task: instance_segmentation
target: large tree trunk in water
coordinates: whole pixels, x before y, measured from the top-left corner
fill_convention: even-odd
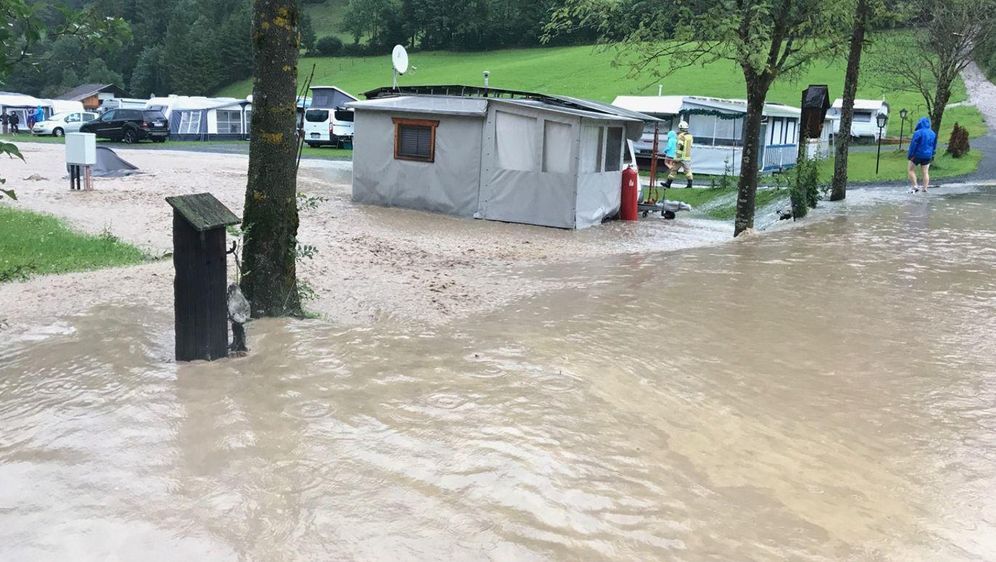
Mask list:
[[[938,142],[940,145],[940,130],[943,117],[947,104],[950,98],[950,82],[947,84],[938,83],[933,106],[931,113],[931,123],[932,129],[938,136]]]
[[[744,124],[744,134],[740,176],[738,184],[738,192],[735,223],[734,237],[738,236],[745,231],[753,228],[759,163],[758,161],[761,124],[764,104],[768,87],[767,85],[752,83],[748,80],[748,101]]]
[[[847,175],[850,135],[853,119],[853,110],[859,76],[860,62],[863,47],[866,24],[868,16],[868,0],[858,0],[856,9],[845,78],[841,118],[839,132],[836,136],[836,151],[830,201],[836,201],[843,200],[846,196]]]
[[[254,55],[254,75],[253,104],[248,180],[243,222],[244,234],[242,291],[250,302],[254,317],[296,315],[301,313],[296,276],[296,239],[299,220],[296,197],[296,165],[297,141],[295,133],[297,68],[299,48],[298,35],[299,13],[298,0],[253,0],[252,42]]]

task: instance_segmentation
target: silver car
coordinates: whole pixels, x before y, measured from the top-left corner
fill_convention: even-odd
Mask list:
[[[83,124],[94,120],[98,118],[98,114],[90,112],[67,112],[53,115],[45,120],[37,123],[31,129],[32,134],[37,135],[50,135],[58,137],[62,137],[67,133],[78,132],[80,128]]]

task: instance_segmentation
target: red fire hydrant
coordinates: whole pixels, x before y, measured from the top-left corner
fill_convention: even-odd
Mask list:
[[[639,182],[639,176],[638,171],[631,166],[622,171],[622,181],[620,219],[626,221],[638,221]]]

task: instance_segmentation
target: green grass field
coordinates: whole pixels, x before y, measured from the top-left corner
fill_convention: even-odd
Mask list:
[[[893,147],[883,147],[879,173],[875,174],[876,152],[849,153],[848,162],[848,180],[852,183],[868,183],[878,181],[906,180],[908,163],[905,150],[899,152]],[[939,150],[938,155],[930,169],[931,179],[939,179],[960,176],[974,172],[983,156],[978,150],[973,150],[960,159],[953,158]],[[833,175],[834,159],[827,159],[820,163],[820,177],[822,181],[830,182]]]
[[[57,218],[0,205],[0,282],[24,279],[36,274],[60,273],[137,264],[148,259],[139,249],[121,242],[109,234],[95,235],[81,234],[70,229]]]
[[[566,47],[501,50],[485,52],[413,52],[410,58],[413,70],[398,82],[403,85],[434,84],[483,84],[482,71],[490,70],[492,87],[527,90],[568,95],[609,102],[619,95],[655,95],[660,81],[666,94],[688,94],[734,98],[745,98],[745,89],[742,73],[734,63],[724,61],[683,69],[662,81],[654,80],[650,75],[629,77],[627,67],[616,63],[616,51],[605,47],[578,46]],[[303,80],[316,65],[314,84],[336,85],[358,96],[369,89],[390,85],[392,74],[389,56],[368,57],[302,58],[298,69]],[[798,106],[802,89],[809,84],[828,84],[834,98],[842,92],[845,61],[837,60],[813,65],[794,82],[783,80],[773,84],[768,100]],[[886,98],[895,111],[905,106],[914,116],[924,112],[922,99],[915,94],[904,92],[887,92],[882,88],[867,82],[859,87],[858,97],[871,99]],[[978,129],[983,125],[981,115],[972,107],[957,107],[960,119],[967,126]],[[251,92],[251,82],[246,80],[226,86],[217,95],[243,97]],[[952,103],[966,100],[964,85],[960,79],[955,82]],[[889,126],[889,134],[899,135],[899,118],[893,118]]]

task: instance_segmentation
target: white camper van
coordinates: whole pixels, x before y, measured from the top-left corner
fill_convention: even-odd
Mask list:
[[[305,142],[312,147],[329,145],[339,147],[351,144],[354,131],[354,123],[353,110],[346,107],[346,104],[358,100],[354,96],[334,86],[313,86],[310,106],[305,110],[303,124]]]
[[[352,142],[354,127],[353,109],[340,108],[336,109],[314,108],[306,109],[304,115],[304,138],[309,146],[314,147],[329,145],[336,147],[340,147]]]

